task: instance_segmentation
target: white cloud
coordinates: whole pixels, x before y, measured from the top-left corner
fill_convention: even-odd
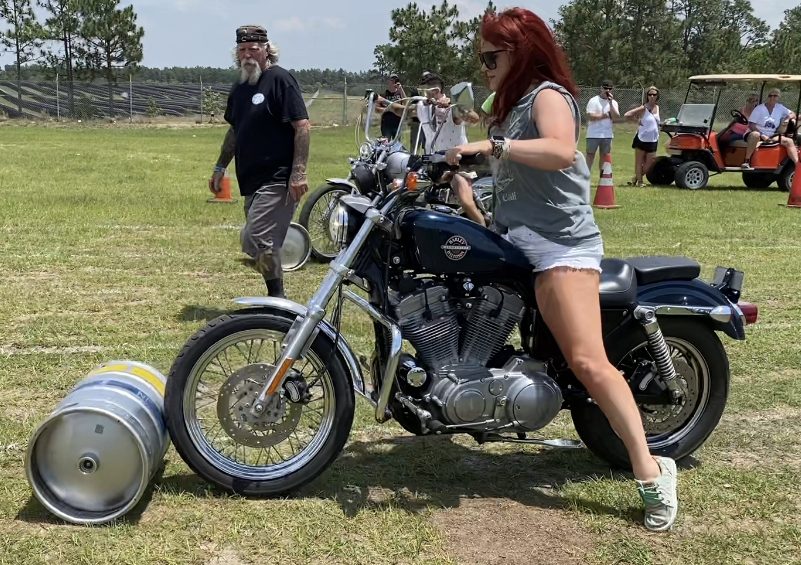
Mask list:
[[[345,29],[346,25],[344,20],[338,17],[326,17],[321,19],[321,24],[325,27],[332,29]]]
[[[283,31],[291,32],[304,31],[310,28],[310,22],[306,21],[299,17],[295,16],[285,19],[277,20],[274,25],[278,30]]]

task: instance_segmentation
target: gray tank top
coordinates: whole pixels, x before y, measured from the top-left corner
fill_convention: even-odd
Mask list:
[[[497,161],[496,188],[496,221],[503,228],[525,226],[547,239],[565,245],[576,245],[584,240],[600,235],[590,204],[590,174],[583,154],[576,149],[574,162],[570,167],[557,171],[544,171],[508,160]],[[532,108],[535,97],[545,88],[551,88],[563,94],[573,113],[577,141],[579,136],[580,114],[576,101],[563,87],[551,82],[543,82],[536,89],[522,97],[511,111],[504,124],[505,135],[512,139],[539,139],[540,135],[532,118]]]

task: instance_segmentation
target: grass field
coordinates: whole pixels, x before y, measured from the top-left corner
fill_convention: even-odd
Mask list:
[[[731,358],[732,384],[729,406],[718,429],[680,474],[681,514],[672,533],[651,535],[640,525],[641,513],[630,475],[614,473],[586,451],[558,452],[526,446],[478,446],[466,438],[413,440],[395,425],[378,426],[360,401],[350,444],[328,472],[293,499],[249,500],[219,493],[194,476],[171,448],[164,472],[137,510],[114,525],[90,528],[66,525],[51,517],[33,497],[23,473],[23,455],[34,428],[95,364],[117,358],[141,359],[166,373],[183,342],[208,319],[233,307],[232,297],[263,294],[261,278],[239,263],[238,230],[243,218],[240,205],[207,205],[206,182],[225,131],[219,127],[54,127],[2,125],[0,129],[0,234],[2,238],[0,312],[0,563],[203,563],[223,565],[250,563],[639,563],[798,563],[801,558],[801,488],[799,484],[801,417],[801,292],[801,211],[784,208],[785,192],[744,190],[737,175],[714,177],[710,189],[693,192],[672,188],[632,188],[620,185],[632,175],[630,132],[621,128],[614,153],[619,209],[596,213],[610,257],[649,254],[687,255],[699,261],[707,278],[717,264],[745,270],[744,298],[760,305],[760,320],[744,343],[722,338]],[[355,153],[352,128],[315,130],[312,137],[311,184],[347,174],[346,156]],[[324,273],[322,266],[312,264],[286,278],[289,296],[304,303]],[[347,336],[361,353],[372,347],[367,320],[346,319]],[[542,431],[545,437],[575,437],[567,416]]]

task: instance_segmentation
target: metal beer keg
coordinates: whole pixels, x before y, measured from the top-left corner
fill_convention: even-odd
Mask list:
[[[137,504],[160,465],[169,443],[163,412],[163,401],[166,379],[159,371],[145,364],[133,361],[110,361],[92,370],[86,378],[79,382],[35,432],[29,443],[25,462],[27,478],[37,499],[52,513],[69,522],[80,524],[98,524],[107,522],[124,515]]]

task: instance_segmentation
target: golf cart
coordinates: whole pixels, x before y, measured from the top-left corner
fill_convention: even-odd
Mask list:
[[[790,137],[798,148],[801,143],[801,136],[794,119],[784,124],[777,131],[777,136],[766,142],[762,142],[751,158],[752,170],[743,170],[741,166],[745,159],[747,144],[742,137],[748,127],[748,121],[739,111],[748,91],[757,93],[761,104],[770,87],[790,83],[801,89],[801,75],[744,74],[740,75],[706,75],[692,76],[684,102],[676,117],[665,121],[660,128],[671,138],[667,148],[668,155],[657,158],[646,176],[653,185],[668,185],[674,182],[681,188],[700,189],[706,186],[710,175],[731,172],[741,173],[744,184],[750,188],[766,188],[776,180],[783,191],[790,191],[794,174],[794,168],[785,148],[781,146],[779,136]],[[801,90],[792,90],[796,98],[794,107],[787,105],[798,116],[801,107]],[[738,88],[737,99],[727,96],[722,103],[721,94],[728,88]],[[721,129],[715,129],[715,118],[719,112],[728,120]]]

